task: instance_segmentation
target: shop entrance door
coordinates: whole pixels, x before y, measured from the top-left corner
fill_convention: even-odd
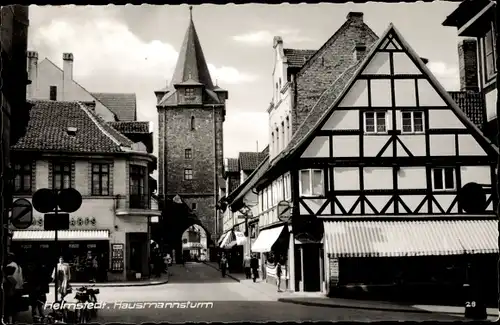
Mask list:
[[[320,245],[316,244],[302,244],[303,254],[303,259],[304,263],[303,268],[304,273],[302,278],[304,285],[304,291],[309,292],[317,292],[321,291],[320,278]]]

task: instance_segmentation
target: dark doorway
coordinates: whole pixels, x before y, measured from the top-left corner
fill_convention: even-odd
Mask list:
[[[304,274],[302,278],[304,282],[304,291],[309,292],[317,292],[321,291],[320,276],[320,246],[316,244],[302,244],[303,254],[303,259],[304,263],[303,268]]]

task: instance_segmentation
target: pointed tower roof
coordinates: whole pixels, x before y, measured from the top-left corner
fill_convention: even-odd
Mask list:
[[[173,76],[171,84],[173,86],[179,84],[183,84],[189,80],[188,84],[203,84],[208,89],[213,89],[214,87],[198,36],[194,24],[192,16],[192,6],[190,6],[190,18],[189,25],[186,32],[182,46],[179,53],[179,56]]]

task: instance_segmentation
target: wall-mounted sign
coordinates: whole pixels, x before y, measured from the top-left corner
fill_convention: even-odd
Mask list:
[[[112,256],[111,265],[111,270],[114,272],[122,272],[124,269],[124,244],[112,244],[111,247],[111,258]]]
[[[87,248],[96,248],[96,244],[87,244]]]
[[[49,248],[49,244],[42,244],[41,243],[40,248]]]
[[[339,280],[339,260],[336,258],[331,258],[330,261],[330,277],[331,285],[335,286],[336,285],[338,284]]]

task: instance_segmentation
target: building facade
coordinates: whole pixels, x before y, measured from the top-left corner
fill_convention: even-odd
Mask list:
[[[497,118],[497,68],[496,37],[498,32],[496,24],[495,15],[497,5],[495,1],[483,0],[474,1],[468,0],[461,2],[457,9],[449,15],[443,23],[444,26],[457,27],[458,36],[465,38],[459,42],[459,58],[460,76],[462,88],[471,92],[477,92],[484,98],[486,119],[484,127],[484,132],[494,143],[498,144],[497,133],[498,133]]]
[[[26,230],[12,229],[12,251],[18,252],[24,266],[43,257],[45,263],[55,263],[59,254],[72,266],[75,281],[87,281],[83,261],[88,251],[98,258],[101,272],[98,280],[123,280],[148,275],[149,237],[150,218],[162,214],[151,208],[151,194],[148,177],[156,167],[156,158],[147,152],[144,146],[137,145],[103,121],[94,111],[94,103],[67,101],[34,100],[27,132],[12,148],[12,158],[14,169],[14,198],[25,198],[30,201],[34,191],[43,188],[59,189],[74,188],[80,192],[83,198],[81,208],[70,215],[70,230],[58,232],[59,247],[54,247],[54,232],[44,230],[43,215],[34,210],[34,223]]]
[[[498,151],[453,100],[395,28],[391,24],[383,35],[360,60],[344,72],[323,95],[304,122],[307,127],[303,132],[299,129],[290,142],[287,158],[274,162],[258,183],[259,193],[272,192],[271,198],[274,203],[272,184],[290,174],[290,186],[293,215],[288,226],[294,237],[281,252],[289,260],[291,287],[295,290],[335,292],[338,287],[349,284],[389,284],[398,278],[413,281],[442,281],[444,269],[454,286],[466,282],[464,266],[471,263],[478,269],[494,261],[498,234],[493,208],[497,200],[494,194],[495,162]],[[493,273],[483,275],[494,282]],[[426,265],[429,269],[424,273],[419,265]],[[478,199],[464,199],[461,195]],[[323,112],[316,116],[315,110]]]
[[[191,15],[173,76],[168,87],[164,89],[156,91],[159,129],[159,175],[158,188],[160,197],[167,199],[179,195],[182,199],[201,221],[205,228],[211,233],[206,235],[214,241],[222,227],[217,223],[218,218],[217,205],[219,186],[219,180],[222,176],[224,167],[223,150],[223,123],[225,119],[227,92],[213,83]],[[167,216],[172,219],[177,216]]]

